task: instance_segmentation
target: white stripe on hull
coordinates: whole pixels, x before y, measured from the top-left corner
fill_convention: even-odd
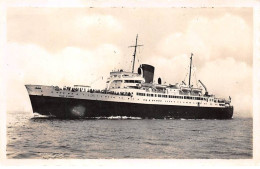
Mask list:
[[[133,103],[146,104],[167,105],[185,106],[200,107],[208,107],[225,108],[225,106],[219,104],[212,101],[198,100],[186,99],[170,98],[156,97],[142,96],[136,95],[136,92],[140,92],[140,90],[134,89],[130,90],[128,89],[132,96],[121,95],[111,94],[99,93],[95,93],[80,91],[76,91],[74,92],[66,90],[62,90],[56,91],[54,87],[52,86],[27,85],[26,85],[29,95],[47,96],[51,97],[68,98],[80,99],[93,100],[107,101],[114,102],[120,102]],[[158,94],[160,93],[155,93]]]

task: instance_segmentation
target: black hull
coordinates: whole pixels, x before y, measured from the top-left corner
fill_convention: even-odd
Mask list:
[[[32,104],[33,111],[43,115],[53,115],[59,118],[76,118],[80,117],[89,118],[101,117],[120,116],[150,118],[162,119],[163,118],[173,118],[178,119],[182,118],[187,119],[231,119],[233,115],[233,107],[222,108],[200,107],[181,106],[169,105],[158,105],[130,103],[115,102],[92,100],[78,99],[41,96],[30,95],[31,104]]]

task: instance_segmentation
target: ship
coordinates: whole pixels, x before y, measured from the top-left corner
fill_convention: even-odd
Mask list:
[[[132,64],[132,71],[126,71],[122,69],[111,71],[110,75],[107,79],[105,89],[94,89],[87,85],[75,85],[71,87],[66,86],[62,87],[57,86],[37,85],[33,85],[29,84],[25,85],[28,92],[32,107],[33,113],[59,118],[95,118],[128,117],[146,119],[232,119],[233,115],[233,107],[231,104],[231,96],[227,99],[223,98],[219,98],[214,95],[209,93],[205,85],[199,79],[198,81],[201,85],[195,88],[191,83],[192,60],[193,54],[191,54],[189,68],[189,78],[188,85],[184,82],[172,84],[162,84],[162,79],[158,78],[157,82],[154,81],[154,75],[155,67],[149,64],[141,64],[135,73],[135,63],[137,47],[142,46],[138,44],[138,34],[135,40],[135,45],[131,46],[134,50]]]

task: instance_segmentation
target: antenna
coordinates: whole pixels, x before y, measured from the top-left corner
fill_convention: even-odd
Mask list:
[[[135,49],[134,48],[133,60],[132,73],[134,72],[135,59],[136,55],[136,48],[140,46],[144,46],[142,45],[137,45],[138,34],[137,33],[136,40],[136,44],[133,46],[128,46],[130,47],[134,47]]]
[[[190,62],[190,66],[189,79],[189,88],[190,86],[191,74],[192,60],[193,53],[191,53]]]

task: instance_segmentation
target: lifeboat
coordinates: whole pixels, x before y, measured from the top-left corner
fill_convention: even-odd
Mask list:
[[[190,90],[194,93],[198,93],[202,92],[202,89],[198,88],[193,88]]]
[[[182,85],[180,90],[184,92],[192,91],[191,90],[191,88],[183,86]]]
[[[177,83],[173,85],[171,84],[168,86],[167,87],[171,88],[178,89],[179,87],[178,83]]]

